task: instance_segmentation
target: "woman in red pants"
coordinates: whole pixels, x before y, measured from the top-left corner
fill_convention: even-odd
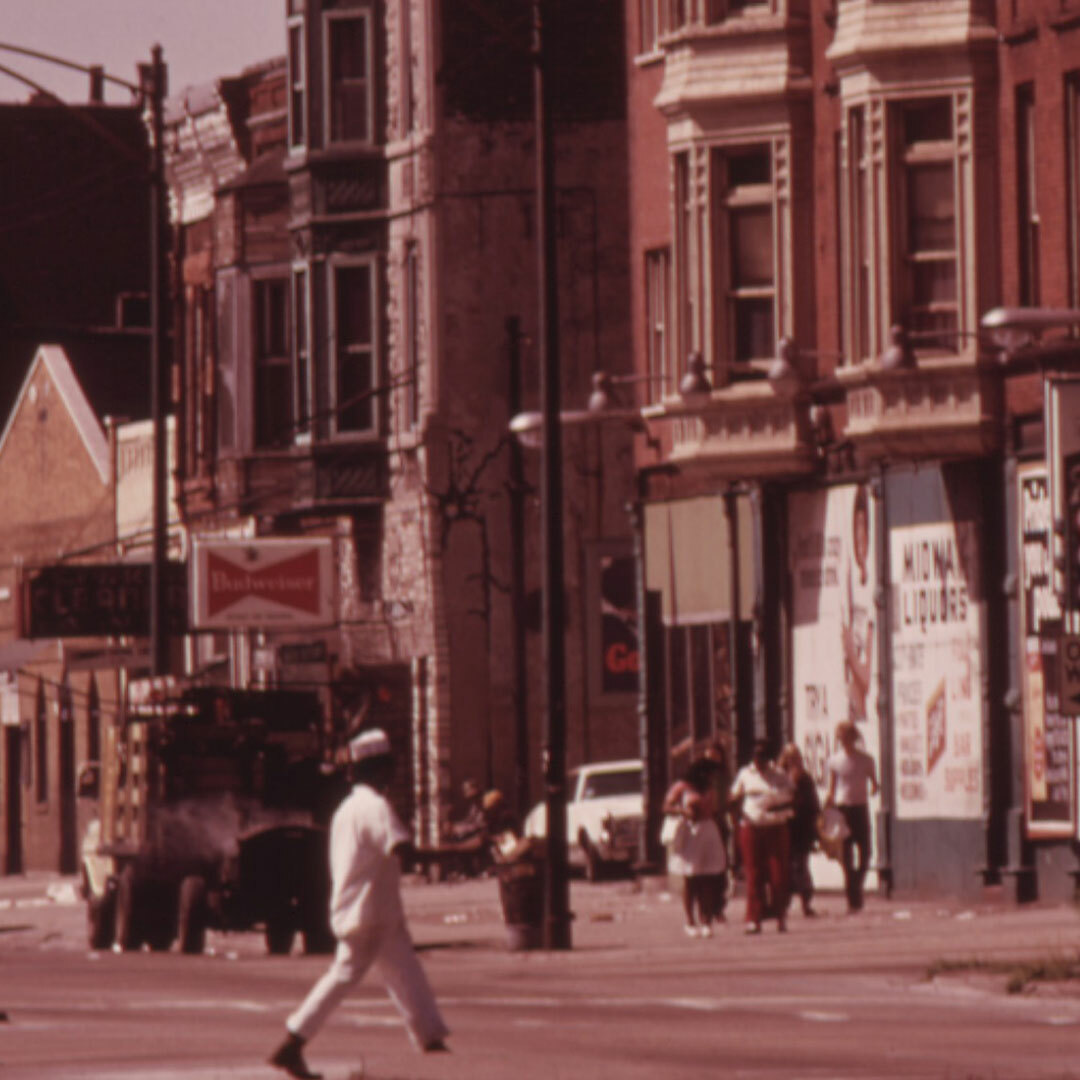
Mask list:
[[[746,889],[746,933],[759,934],[764,917],[776,917],[779,931],[786,931],[785,915],[790,893],[790,844],[788,820],[791,816],[793,792],[788,776],[771,762],[768,742],[759,739],[755,744],[751,763],[743,767],[736,776],[730,792],[730,805],[739,822],[739,838],[743,859]]]

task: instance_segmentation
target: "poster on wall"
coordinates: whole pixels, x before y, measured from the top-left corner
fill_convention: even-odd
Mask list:
[[[590,688],[593,698],[636,696],[638,691],[639,641],[636,583],[636,562],[630,543],[600,542],[591,546],[587,569],[589,583],[587,599],[589,613]]]
[[[836,725],[849,719],[857,725],[864,749],[880,764],[879,729],[876,686],[878,672],[875,543],[872,508],[867,486],[851,484],[820,491],[792,494],[788,505],[792,560],[792,648],[795,739],[823,798],[826,788],[826,761],[834,749]],[[825,888],[841,882],[840,865],[821,856],[812,863],[813,879]],[[878,802],[875,798],[870,809],[876,811]]]
[[[1018,501],[1021,622],[1023,630],[1022,700],[1024,737],[1025,819],[1028,838],[1039,839],[1073,836],[1076,826],[1076,764],[1075,723],[1063,717],[1058,706],[1057,642],[1061,624],[1061,607],[1053,581],[1052,530],[1053,515],[1047,470],[1042,464],[1031,464],[1018,469]]]
[[[977,603],[978,547],[972,522],[946,521],[890,529],[890,577],[892,585],[892,672],[896,814],[901,819],[976,819],[981,817],[983,800],[982,766],[980,610]]]

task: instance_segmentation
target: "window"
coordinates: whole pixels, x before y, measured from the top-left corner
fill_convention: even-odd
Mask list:
[[[411,21],[412,17],[411,5],[403,4],[399,7],[401,24],[401,54],[400,71],[401,75],[400,134],[404,135],[412,131],[415,125],[415,88],[413,66],[412,31]]]
[[[88,690],[87,719],[87,761],[101,761],[101,710],[100,697],[96,677],[91,674]]]
[[[290,147],[299,147],[304,145],[306,136],[306,125],[305,121],[306,101],[305,87],[306,79],[306,66],[304,58],[304,26],[302,20],[290,19],[287,30],[287,74],[289,90],[288,113],[289,143]]]
[[[417,245],[410,242],[405,249],[404,272],[404,284],[405,324],[403,338],[405,367],[403,375],[405,381],[404,396],[405,401],[404,424],[407,429],[414,429],[419,422],[420,414],[420,318],[419,257]]]
[[[1068,213],[1070,283],[1069,304],[1074,307],[1080,306],[1080,73],[1072,73],[1066,77],[1065,93],[1066,111],[1066,155],[1068,187],[1067,215]]]
[[[645,252],[645,285],[647,392],[649,400],[659,400],[663,395],[675,391],[675,381],[671,366],[671,352],[669,338],[670,272],[670,253],[668,247]]]
[[[852,272],[850,286],[851,308],[854,322],[849,352],[854,362],[869,360],[871,353],[870,299],[872,286],[870,233],[871,223],[867,213],[870,170],[866,140],[865,107],[850,109],[848,120],[848,133],[849,187],[851,195],[851,228]]]
[[[254,303],[254,412],[255,446],[262,447],[281,445],[290,440],[293,428],[293,415],[288,323],[288,280],[284,277],[257,280],[253,281]]]
[[[901,293],[898,306],[899,319],[916,341],[955,348],[958,317],[957,234],[952,100],[948,98],[938,98],[900,104],[894,114],[899,147],[901,189],[898,209],[903,221],[899,236]]]
[[[373,135],[371,80],[371,37],[369,12],[331,13],[326,16],[326,67],[328,134],[328,142],[371,142]]]
[[[334,268],[335,368],[334,376],[335,398],[335,428],[340,433],[365,433],[374,431],[376,414],[374,393],[376,385],[375,350],[375,297],[374,260],[358,263],[337,264]]]
[[[639,28],[640,32],[639,49],[640,54],[647,54],[656,50],[659,33],[658,18],[659,20],[658,0],[639,0]]]
[[[306,266],[294,268],[292,276],[293,346],[296,412],[296,434],[298,439],[310,439],[313,410],[312,405],[311,371],[309,329],[309,308],[308,271]]]
[[[696,340],[694,334],[695,317],[694,290],[696,279],[694,271],[697,258],[694,227],[695,218],[692,197],[689,153],[683,151],[674,157],[674,189],[675,211],[674,234],[676,258],[675,311],[678,355],[685,358],[694,347]]]
[[[48,798],[48,734],[47,709],[44,683],[39,680],[36,694],[34,725],[34,785],[35,797],[38,802],[46,802]]]
[[[714,315],[717,320],[716,340],[721,359],[745,370],[752,360],[767,360],[776,354],[774,216],[771,150],[766,145],[715,150],[712,163],[712,204],[714,228]]]
[[[1039,218],[1037,202],[1037,177],[1038,161],[1035,136],[1035,102],[1033,85],[1027,84],[1016,90],[1017,185],[1018,239],[1020,286],[1020,304],[1033,307],[1039,305]]]

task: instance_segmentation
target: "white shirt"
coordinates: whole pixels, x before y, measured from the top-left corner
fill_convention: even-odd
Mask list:
[[[827,762],[827,772],[835,804],[842,806],[866,805],[868,801],[868,789],[872,781],[876,786],[876,768],[873,758],[863,750],[855,749],[850,755],[842,749],[832,755]]]
[[[733,799],[742,798],[742,815],[751,825],[771,825],[785,823],[792,815],[792,804],[793,790],[789,776],[769,763],[762,772],[751,762],[737,772],[730,794]]]
[[[331,926],[337,938],[344,938],[359,930],[402,921],[404,916],[400,892],[400,870],[397,857],[391,853],[399,844],[409,841],[410,835],[383,796],[367,784],[357,784],[335,812],[330,829],[330,865],[332,884],[330,907]]]

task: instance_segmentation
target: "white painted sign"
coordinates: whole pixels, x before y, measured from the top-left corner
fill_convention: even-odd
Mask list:
[[[978,571],[977,541],[970,523],[940,522],[890,529],[890,575],[893,587],[892,666],[896,813],[899,818],[975,819],[982,816],[981,656],[979,610],[971,595]]]
[[[846,485],[823,491],[792,494],[789,500],[793,594],[792,652],[795,738],[823,797],[825,792],[827,760],[835,748],[835,730],[840,721],[855,721],[864,747],[881,765],[877,687],[878,678],[875,538],[871,501],[866,485]],[[814,881],[823,888],[843,885],[839,864],[820,855],[811,862]],[[880,804],[876,797],[872,802],[872,812]]]

